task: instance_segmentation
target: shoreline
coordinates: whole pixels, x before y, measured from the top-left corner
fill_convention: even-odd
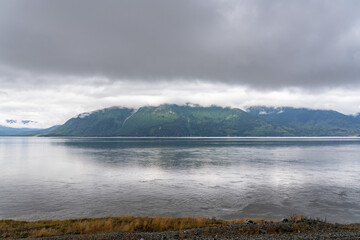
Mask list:
[[[302,216],[293,216],[288,218],[271,220],[246,218],[233,220],[224,220],[212,218],[202,218],[184,217],[180,218],[166,217],[139,217],[126,216],[122,217],[92,218],[85,218],[58,220],[23,221],[15,220],[0,220],[0,238],[5,239],[121,239],[212,239],[273,239],[266,236],[271,237],[278,236],[274,239],[296,239],[295,236],[302,237],[298,239],[312,239],[311,237],[325,236],[333,236],[336,238],[321,238],[324,239],[360,239],[360,223],[346,224],[329,223],[320,220],[307,218]]]
[[[159,136],[82,136],[60,135],[55,135],[53,136],[49,135],[45,136],[39,135],[0,135],[0,137],[14,137],[12,138],[21,137],[26,137],[61,138],[99,138],[103,138],[136,139],[238,139],[236,138],[243,139],[299,139],[334,139],[338,138],[341,139],[359,139],[360,135],[348,135],[342,136],[344,135],[314,136],[295,136],[291,135],[287,136],[163,136],[165,137]]]

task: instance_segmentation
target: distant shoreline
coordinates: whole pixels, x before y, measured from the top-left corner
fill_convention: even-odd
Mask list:
[[[138,136],[32,136],[10,135],[0,135],[0,137],[33,137],[56,138],[108,138],[131,139],[360,139],[360,136],[272,136],[217,136],[184,136],[180,137],[174,136],[163,137],[151,136],[142,136],[144,137]]]

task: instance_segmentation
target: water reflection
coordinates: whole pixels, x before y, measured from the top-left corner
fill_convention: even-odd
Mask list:
[[[266,138],[248,139],[188,139],[82,138],[0,138],[0,218],[18,218],[25,219],[109,216],[110,215],[135,215],[212,216],[224,218],[232,218],[248,216],[259,217],[282,217],[295,213],[324,218],[332,221],[351,222],[360,221],[360,144],[359,139],[270,139]]]

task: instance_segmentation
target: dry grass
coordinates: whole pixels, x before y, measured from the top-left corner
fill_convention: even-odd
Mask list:
[[[87,234],[98,233],[121,232],[157,231],[170,231],[194,228],[218,226],[221,226],[236,222],[243,222],[244,220],[229,221],[205,218],[197,218],[185,217],[181,218],[163,217],[130,217],[91,218],[60,220],[46,220],[30,222],[26,221],[2,220],[0,222],[0,238],[11,238],[34,237],[56,236],[70,234]],[[254,220],[260,222],[264,220],[262,220]]]
[[[25,221],[3,220],[0,221],[0,239],[7,239],[33,237],[38,237],[57,236],[71,234],[87,234],[102,233],[125,232],[150,232],[173,231],[187,229],[203,228],[202,231],[203,234],[212,233],[221,233],[221,231],[231,234],[237,233],[256,234],[260,233],[260,227],[265,228],[267,233],[280,233],[285,232],[279,223],[277,225],[276,220],[262,224],[266,222],[264,219],[251,219],[259,224],[250,226],[244,225],[235,228],[227,229],[228,224],[243,223],[246,219],[240,219],[228,221],[224,220],[220,220],[213,218],[199,218],[185,217],[181,218],[165,217],[133,217],[129,216],[127,217],[91,218],[60,220]],[[294,232],[312,230],[327,229],[337,227],[345,229],[360,229],[360,225],[340,225],[328,224],[324,222],[318,222],[315,226],[302,221],[305,218],[302,216],[294,216],[289,219],[291,222],[291,226]]]

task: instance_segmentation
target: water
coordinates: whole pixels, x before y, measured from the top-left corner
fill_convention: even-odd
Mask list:
[[[295,214],[317,217],[333,222],[360,222],[360,139],[356,138],[58,138],[0,137],[0,219],[12,218],[30,220],[55,218],[94,217],[127,215],[148,216],[204,216],[228,219],[247,217],[279,218]]]

